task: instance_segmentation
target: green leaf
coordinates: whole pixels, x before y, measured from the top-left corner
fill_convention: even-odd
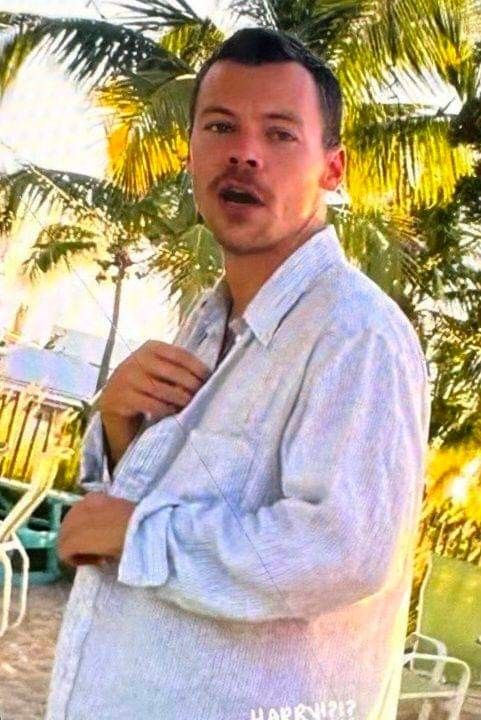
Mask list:
[[[97,242],[92,239],[96,235],[81,227],[62,224],[53,224],[42,229],[33,247],[33,251],[29,258],[23,263],[24,270],[32,279],[36,279],[41,273],[47,273],[62,262],[69,268],[69,258],[97,250]]]
[[[130,0],[130,2],[119,2],[118,5],[123,8],[132,12],[130,16],[122,16],[121,20],[124,25],[145,31],[159,31],[159,29],[167,28],[171,29],[188,25],[198,25],[203,21],[190,5],[184,0],[173,0],[169,1],[159,0]]]
[[[0,12],[0,26],[10,31],[0,49],[0,89],[4,90],[12,81],[31,50],[38,50],[40,54],[55,58],[66,72],[77,82],[86,82],[92,84],[100,80],[104,82],[112,76],[137,70],[146,64],[166,72],[183,72],[186,68],[182,61],[171,54],[151,40],[128,28],[104,21],[78,18],[50,18],[34,15]]]

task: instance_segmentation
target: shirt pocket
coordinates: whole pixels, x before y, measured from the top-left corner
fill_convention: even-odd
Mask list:
[[[253,445],[243,436],[194,428],[187,434],[184,445],[167,471],[160,480],[158,489],[171,491],[181,498],[190,501],[202,499],[210,501],[223,498],[238,505],[242,500],[243,492],[251,471],[255,454]]]

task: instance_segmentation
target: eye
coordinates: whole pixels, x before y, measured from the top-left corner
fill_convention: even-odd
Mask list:
[[[206,125],[204,129],[211,130],[216,133],[222,134],[232,129],[232,125],[224,121],[214,121]]]
[[[273,136],[278,140],[282,142],[290,142],[298,140],[292,133],[283,129],[277,128],[272,128],[268,131],[271,136]]]

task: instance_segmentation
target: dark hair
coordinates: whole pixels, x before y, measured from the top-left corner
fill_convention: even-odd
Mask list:
[[[202,80],[214,63],[223,60],[231,60],[244,65],[254,66],[274,62],[296,61],[308,70],[315,80],[318,92],[323,123],[323,146],[327,148],[340,144],[340,139],[342,116],[342,96],[339,82],[326,63],[314,55],[296,38],[276,30],[260,28],[245,28],[238,31],[225,41],[220,46],[201,67],[195,81],[190,106],[190,134],[193,128],[197,99]]]

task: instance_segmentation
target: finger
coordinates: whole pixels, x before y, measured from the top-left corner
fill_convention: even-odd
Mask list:
[[[95,503],[95,498],[90,498],[91,495],[101,495],[104,493],[89,493],[77,502],[69,509],[61,523],[58,538],[58,548],[60,552],[67,547],[67,543],[79,533],[86,525],[90,526],[92,522],[92,504]]]
[[[133,389],[138,393],[148,395],[159,401],[183,407],[192,400],[194,393],[186,390],[179,386],[172,385],[147,376],[144,383],[138,385]]]
[[[135,412],[150,416],[151,419],[159,419],[165,415],[169,415],[178,412],[179,408],[176,404],[163,402],[145,393],[137,392],[131,393],[132,401],[132,407],[135,408]]]
[[[86,556],[97,555],[97,553],[93,552],[92,543],[88,541],[85,537],[83,538],[77,534],[69,537],[69,538],[58,543],[57,550],[58,557],[62,561],[72,565],[75,564],[75,556]]]
[[[72,565],[72,558],[75,553],[67,549],[66,543],[59,542],[57,546],[57,555],[60,561],[64,562],[68,564]]]
[[[200,387],[204,384],[205,379],[201,379],[196,375],[181,366],[166,360],[160,360],[156,356],[151,359],[145,361],[144,366],[144,370],[147,376],[152,377],[161,381],[166,381],[172,384],[180,386],[186,390],[192,392],[197,392]]]
[[[135,389],[129,388],[123,395],[121,402],[115,406],[114,415],[123,418],[134,418],[143,414],[156,414],[164,412],[168,413],[172,412],[178,412],[179,408],[176,404],[165,403],[142,389]],[[104,412],[104,419],[108,416],[108,412]]]
[[[67,512],[61,523],[59,534],[59,539],[65,539],[65,537],[78,527],[79,524],[82,520],[86,511],[83,505],[83,500],[80,500]]]
[[[101,555],[85,553],[75,553],[69,557],[70,564],[74,566],[87,565],[87,564],[98,565],[102,564],[104,559]]]
[[[200,379],[205,381],[211,373],[211,369],[207,366],[194,355],[190,353],[180,346],[161,342],[162,341],[149,341],[153,344],[150,347],[154,354],[160,359],[166,359],[175,364],[185,368]]]

